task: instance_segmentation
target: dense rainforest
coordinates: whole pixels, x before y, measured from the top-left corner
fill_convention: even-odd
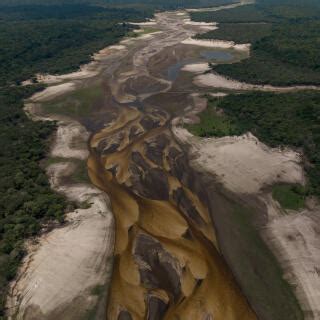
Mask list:
[[[116,7],[121,8],[133,8],[157,10],[171,10],[179,8],[192,8],[203,7],[216,6],[228,4],[238,2],[238,0],[146,0],[142,1],[136,0],[44,0],[2,0],[1,3],[8,6],[17,5],[27,5],[36,4],[40,5],[81,4],[88,4],[114,8]]]
[[[91,54],[106,46],[114,43],[133,28],[124,21],[135,21],[151,16],[152,12],[147,10],[121,9],[102,8],[85,5],[45,6],[30,6],[7,7],[0,10],[0,87],[9,82],[16,83],[30,78],[36,73],[66,73],[77,69],[79,65],[89,62],[91,58]]]
[[[220,65],[214,68],[218,72],[241,81],[259,84],[287,85],[306,84],[320,84],[320,56],[318,52],[318,34],[320,11],[320,3],[311,0],[303,1],[296,0],[292,1],[259,1],[255,4],[241,7],[230,10],[224,10],[217,12],[192,13],[192,18],[197,21],[205,21],[209,22],[216,21],[220,23],[220,29],[200,36],[202,38],[227,39],[242,43],[249,41],[252,45],[250,58],[234,64]]]

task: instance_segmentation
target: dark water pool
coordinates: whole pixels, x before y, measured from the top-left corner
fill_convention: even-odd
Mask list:
[[[167,77],[169,81],[175,81],[178,76],[180,72],[182,67],[183,67],[185,63],[181,62],[179,62],[175,64],[170,66],[167,71]]]

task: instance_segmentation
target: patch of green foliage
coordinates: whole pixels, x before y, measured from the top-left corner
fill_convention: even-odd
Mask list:
[[[237,43],[251,43],[265,37],[271,33],[271,24],[269,23],[224,23],[220,24],[218,29],[203,34],[199,34],[195,37],[198,39],[215,39],[233,41]]]
[[[7,88],[0,90],[0,142],[1,146],[0,153],[0,268],[0,319],[3,315],[7,283],[14,278],[20,261],[24,254],[22,243],[25,238],[36,235],[40,230],[42,223],[53,219],[62,222],[66,205],[64,198],[52,191],[45,173],[38,164],[45,156],[47,149],[45,142],[54,129],[54,124],[35,122],[28,119],[23,111],[22,99],[28,97],[34,90],[26,88]]]
[[[303,21],[318,19],[320,14],[320,4],[318,0],[256,0],[256,7],[267,15],[270,20],[274,19],[281,20],[289,20],[293,22],[299,20],[305,20]]]
[[[320,57],[318,48],[319,34],[317,30],[320,28],[320,21],[305,21],[307,22],[290,23],[290,25],[286,24],[281,24],[273,26],[272,34],[256,42],[253,49],[254,51],[259,50],[271,55],[273,57],[277,57],[277,59],[284,63],[298,67],[302,66],[315,72],[319,72],[320,64]]]
[[[93,295],[100,296],[105,290],[106,289],[104,285],[97,285],[93,287],[91,291],[92,296]]]
[[[305,203],[305,191],[303,187],[299,185],[277,185],[273,187],[272,194],[273,198],[278,201],[282,208],[286,209],[297,210],[298,210],[304,207]]]
[[[208,107],[221,109],[224,111],[222,123],[231,123],[233,129],[236,134],[241,134],[250,131],[262,141],[272,147],[285,146],[301,149],[304,153],[308,160],[305,164],[305,168],[308,175],[309,181],[307,188],[307,194],[320,195],[320,94],[316,92],[303,92],[279,94],[269,93],[259,93],[255,92],[238,95],[230,95],[218,100],[214,98],[210,98]],[[193,132],[198,133],[206,132],[206,134],[216,135],[216,130],[210,130],[210,126],[214,126],[217,122],[217,114],[207,110],[205,116],[200,115],[202,121]]]
[[[186,125],[186,127],[189,131],[195,135],[202,137],[207,137],[214,136],[219,137],[226,136],[235,135],[239,134],[239,131],[229,118],[224,115],[223,112],[218,112],[216,106],[218,99],[215,103],[212,99],[210,103],[206,110],[202,112],[199,116],[200,120],[200,123],[190,125]]]
[[[100,98],[101,98],[103,93],[101,85],[98,85],[90,87],[77,90],[65,97],[59,98],[53,101],[43,103],[43,109],[45,113],[52,114],[59,114],[74,117],[79,119],[85,117],[91,112],[92,108],[92,104]]]

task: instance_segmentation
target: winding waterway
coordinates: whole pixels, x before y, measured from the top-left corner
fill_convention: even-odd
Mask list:
[[[161,13],[156,16],[157,26],[161,33],[154,34],[150,40],[143,40],[143,45],[136,50],[132,50],[132,57],[126,59],[112,74],[112,80],[108,82],[109,95],[104,103],[112,114],[104,128],[93,135],[90,141],[90,156],[88,164],[91,181],[110,196],[114,215],[116,219],[116,238],[114,267],[108,302],[107,319],[114,320],[137,319],[255,319],[256,317],[236,283],[233,276],[219,251],[214,225],[207,208],[192,191],[188,185],[188,166],[183,148],[175,140],[170,130],[172,117],[183,113],[191,98],[171,82],[174,78],[157,77],[157,72],[148,68],[150,59],[159,56],[159,68],[164,68],[176,60],[180,42],[200,30],[185,25],[183,19],[175,13]],[[171,48],[165,59],[170,62],[161,61],[163,48]],[[175,104],[178,94],[182,95],[177,107],[168,108],[168,104]]]

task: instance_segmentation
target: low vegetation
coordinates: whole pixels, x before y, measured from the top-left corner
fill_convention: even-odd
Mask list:
[[[236,135],[241,133],[237,126],[233,123],[231,119],[224,115],[221,109],[220,112],[217,109],[218,100],[210,100],[211,102],[209,107],[199,115],[200,121],[199,123],[190,125],[186,125],[188,130],[195,135],[202,137],[208,137],[213,136],[218,137]]]
[[[305,190],[302,186],[298,185],[277,185],[273,187],[272,194],[273,198],[278,201],[282,208],[287,209],[294,210],[298,210],[304,207],[305,203],[305,194],[306,196]]]
[[[68,95],[48,102],[43,103],[43,108],[44,113],[53,114],[58,114],[72,117],[76,118],[80,120],[84,118],[89,115],[90,111],[92,111],[92,103],[96,102],[97,100],[102,99],[103,94],[102,85],[98,84],[92,87],[79,89]]]
[[[227,227],[226,232],[229,232],[231,257],[232,261],[231,265],[236,266],[238,276],[241,280],[243,290],[250,301],[254,301],[254,306],[262,319],[283,320],[304,320],[303,313],[293,292],[293,289],[284,278],[284,273],[275,257],[268,246],[263,240],[257,228],[253,227],[255,219],[255,213],[246,207],[242,206],[238,204],[234,204],[234,209],[227,213],[230,222],[224,222]],[[233,241],[236,237],[237,241]]]

